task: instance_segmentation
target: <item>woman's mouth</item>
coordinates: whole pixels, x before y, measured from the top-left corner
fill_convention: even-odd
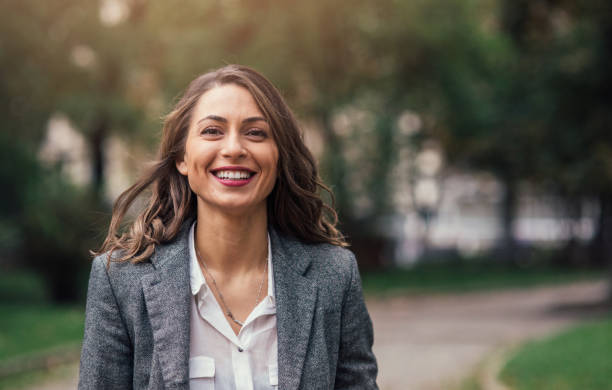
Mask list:
[[[252,179],[256,173],[251,171],[234,169],[230,170],[219,169],[219,170],[212,171],[213,176],[221,183],[228,186],[242,186],[248,184]]]

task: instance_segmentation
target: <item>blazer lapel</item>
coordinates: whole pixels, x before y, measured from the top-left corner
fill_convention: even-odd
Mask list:
[[[154,354],[159,360],[163,379],[167,387],[187,389],[189,385],[188,368],[189,364],[190,328],[190,298],[189,275],[188,235],[190,224],[187,220],[173,242],[158,246],[151,260],[156,271],[144,276],[141,280],[144,296],[153,334],[154,344]]]
[[[278,366],[279,388],[293,390],[299,387],[306,355],[317,297],[317,287],[315,283],[303,276],[311,261],[308,253],[301,243],[284,238],[274,230],[270,228],[272,251],[273,273],[274,278],[277,312],[278,354]]]

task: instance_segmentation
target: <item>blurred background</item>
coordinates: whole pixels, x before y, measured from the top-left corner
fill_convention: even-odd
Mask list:
[[[609,389],[612,362],[607,353],[612,345],[612,327],[609,314],[612,242],[612,3],[605,0],[385,0],[372,1],[186,0],[179,2],[144,0],[0,0],[0,387],[74,388],[90,260],[89,249],[97,249],[105,235],[113,200],[135,180],[147,161],[154,159],[163,117],[192,78],[225,64],[238,63],[255,67],[277,85],[299,117],[306,142],[317,158],[323,178],[333,189],[342,226],[357,256],[376,333],[375,350],[379,358],[382,389],[488,388],[492,385],[545,389]],[[572,356],[567,343],[593,357],[567,379],[545,379],[530,387],[530,374],[544,372],[537,362],[550,361],[550,354]],[[553,336],[546,345],[523,347],[522,341],[535,337]],[[535,348],[540,360],[521,360],[523,348]],[[495,317],[508,333],[487,330]],[[413,356],[418,349],[421,359],[412,363],[397,356]],[[460,345],[472,347],[466,355],[455,355]],[[496,359],[511,344],[520,349]],[[432,324],[451,326],[436,334]],[[571,324],[570,334],[556,332]]]

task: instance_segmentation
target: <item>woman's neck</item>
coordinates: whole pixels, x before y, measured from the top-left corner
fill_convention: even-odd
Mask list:
[[[261,268],[267,256],[267,213],[264,206],[251,213],[235,214],[230,215],[205,208],[199,205],[197,221],[195,232],[195,244],[202,260],[206,262],[208,268],[227,275],[232,274],[248,273]]]

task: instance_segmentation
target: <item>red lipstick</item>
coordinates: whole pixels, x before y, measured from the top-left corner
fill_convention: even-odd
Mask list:
[[[224,166],[216,168],[210,170],[214,177],[218,181],[224,185],[232,187],[237,187],[246,185],[251,182],[256,173],[254,170],[245,167],[239,166]]]

